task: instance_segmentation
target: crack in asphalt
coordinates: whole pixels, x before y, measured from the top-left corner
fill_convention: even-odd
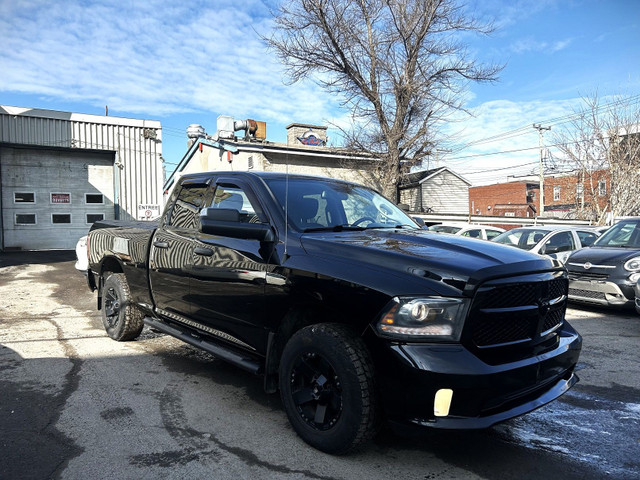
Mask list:
[[[202,432],[192,428],[182,426],[187,424],[187,419],[181,401],[178,385],[170,385],[165,388],[160,397],[160,403],[161,415],[164,427],[183,449],[186,454],[194,460],[208,454],[216,454],[210,447],[209,442],[213,443],[219,449],[234,456],[250,467],[256,466],[274,473],[303,475],[309,478],[321,480],[337,480],[333,477],[319,475],[309,470],[299,469],[294,469],[281,465],[272,464],[261,459],[251,451],[243,448],[227,445],[214,434],[209,432]],[[215,456],[221,458],[219,451]],[[138,457],[133,461],[139,461]]]

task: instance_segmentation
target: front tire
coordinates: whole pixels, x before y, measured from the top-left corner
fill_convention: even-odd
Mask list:
[[[142,312],[133,305],[129,287],[125,275],[121,273],[113,273],[107,277],[104,283],[103,290],[102,320],[107,334],[113,339],[117,341],[128,341],[137,338],[142,330],[144,325]]]
[[[281,395],[286,413],[294,429],[305,442],[322,451],[333,454],[343,454],[373,437],[378,427],[378,410],[373,368],[369,353],[362,339],[351,332],[346,326],[339,324],[319,324],[306,327],[296,332],[285,346],[280,363],[279,378]]]

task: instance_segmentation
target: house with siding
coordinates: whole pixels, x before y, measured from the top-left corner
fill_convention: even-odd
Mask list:
[[[470,182],[447,167],[439,168],[406,174],[403,178],[399,188],[401,203],[409,205],[410,211],[418,213],[459,214],[466,215],[469,211],[469,192]]]

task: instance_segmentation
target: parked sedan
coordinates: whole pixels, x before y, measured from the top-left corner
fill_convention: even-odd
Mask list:
[[[487,240],[491,240],[505,231],[503,228],[481,225],[474,225],[466,223],[443,223],[428,227],[429,231],[440,233],[445,233]]]
[[[569,288],[569,299],[574,301],[609,306],[632,306],[636,304],[634,290],[640,277],[640,217],[623,220],[617,223],[604,233],[590,248],[581,250],[572,254],[567,263],[570,283]]]
[[[558,259],[561,263],[565,263],[572,251],[591,245],[598,238],[599,233],[587,227],[559,226],[532,226],[516,228],[505,232],[496,237],[492,241],[512,246]]]

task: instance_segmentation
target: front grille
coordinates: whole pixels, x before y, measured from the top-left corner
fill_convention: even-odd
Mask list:
[[[594,291],[581,289],[569,288],[569,296],[573,298],[573,297],[577,297],[588,298],[599,300],[606,300],[606,295],[602,292]]]
[[[547,280],[485,286],[479,289],[473,304],[470,316],[470,337],[475,346],[482,349],[521,343],[533,342],[561,325],[564,319],[568,289],[568,279],[564,276],[552,278],[550,274]]]
[[[530,322],[528,318],[501,318],[497,317],[488,321],[484,321],[476,325],[473,332],[473,338],[474,342],[477,346],[484,347],[490,345],[506,344],[530,339]]]
[[[589,272],[585,271],[586,272],[569,272],[569,280],[585,280],[587,281],[592,280],[604,280],[608,279],[609,275],[610,274],[604,273]]]
[[[549,312],[546,316],[543,326],[542,331],[543,334],[553,329],[562,323],[564,315],[564,310],[555,310]]]

